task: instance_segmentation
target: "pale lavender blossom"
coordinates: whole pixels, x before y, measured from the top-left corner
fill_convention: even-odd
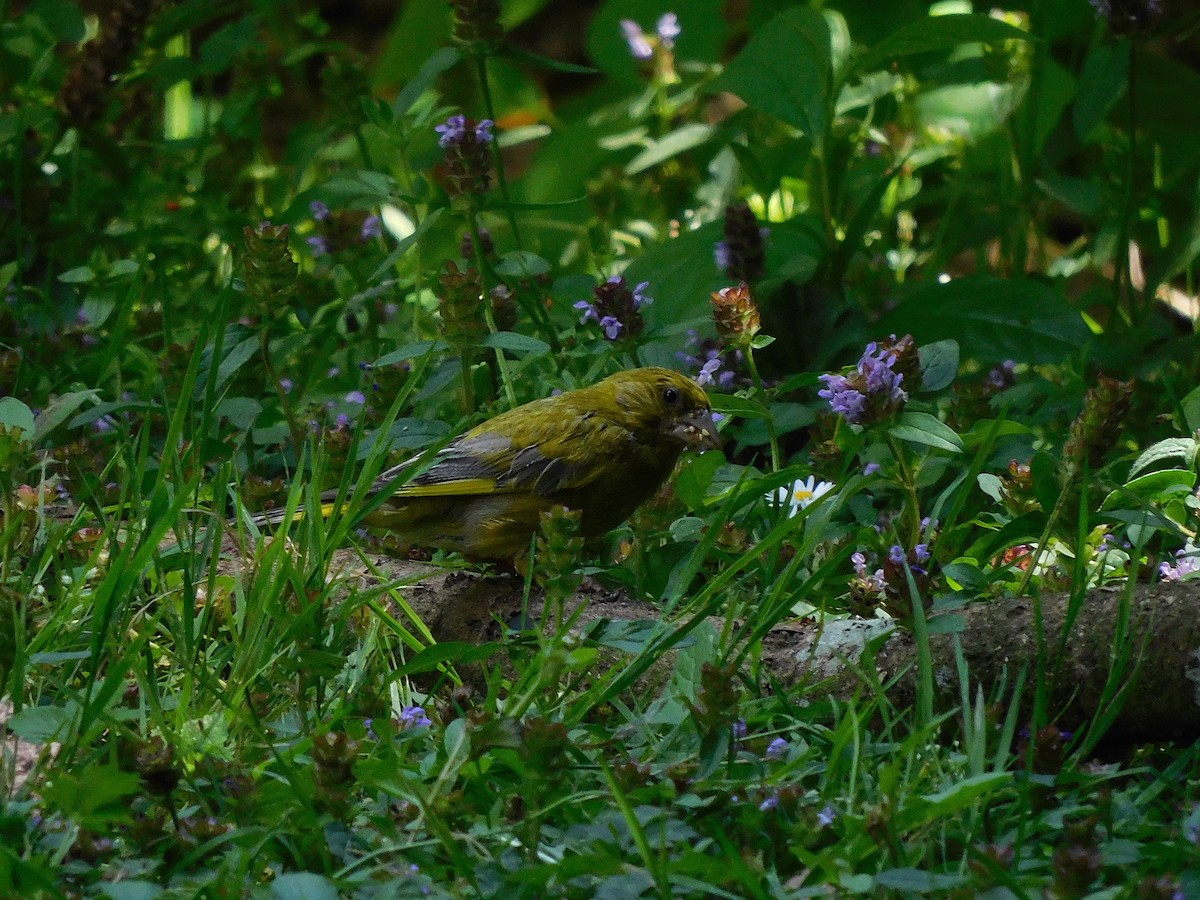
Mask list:
[[[682,30],[675,12],[667,12],[659,18],[656,24],[656,32],[663,47],[668,50],[673,48],[675,40],[680,35]]]
[[[650,59],[653,55],[653,48],[639,24],[631,19],[621,19],[620,26],[623,36],[629,47],[630,52],[636,59],[643,60]]]
[[[431,726],[432,722],[427,716],[423,707],[415,705],[410,706],[406,706],[402,709],[399,720],[400,728],[405,729],[418,728]]]

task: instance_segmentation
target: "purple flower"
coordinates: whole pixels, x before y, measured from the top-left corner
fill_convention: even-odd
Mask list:
[[[769,811],[775,809],[779,803],[779,797],[777,793],[769,796],[760,803],[759,808],[760,811]]]
[[[344,401],[348,403],[359,404],[365,404],[366,399],[365,394],[361,391],[356,390],[350,392],[345,396]]]
[[[609,341],[616,340],[624,326],[622,322],[614,316],[609,315],[599,319],[599,323],[604,332]]]
[[[483,119],[476,124],[474,132],[476,141],[481,144],[490,143],[493,139],[493,130],[494,124],[493,120],[487,119]]]
[[[835,809],[832,805],[828,805],[817,815],[817,821],[820,827],[827,827],[833,823],[837,817],[837,813]]]
[[[327,205],[323,202],[319,200],[315,200],[310,202],[309,206],[312,218],[317,221],[324,221],[330,218],[331,213]]]
[[[329,253],[329,249],[327,241],[323,236],[313,235],[305,240],[312,250],[314,257],[320,257]]]
[[[289,378],[284,377],[279,380],[279,386],[284,393],[290,393],[294,387],[294,382]]]
[[[656,24],[656,32],[663,47],[668,50],[673,48],[675,40],[681,33],[681,28],[679,24],[677,15],[673,12],[667,12],[659,18]]]
[[[744,719],[739,719],[732,725],[732,735],[735,740],[740,740],[746,737],[748,730],[747,724]]]
[[[818,392],[818,396],[828,401],[833,412],[840,414],[851,424],[859,424],[865,410],[866,396],[851,386],[846,376],[839,374],[826,374],[818,377],[826,384],[826,388]]]
[[[576,309],[582,312],[580,320],[580,324],[585,324],[588,320],[593,320],[598,322],[600,318],[592,303],[585,301],[578,301],[572,306]]]
[[[366,241],[381,237],[382,233],[381,220],[379,216],[374,214],[369,214],[363,221],[360,233],[361,240]]]
[[[630,19],[621,19],[620,26],[622,33],[632,55],[637,59],[643,60],[650,59],[653,55],[653,49],[641,27],[634,21]]]
[[[868,477],[878,472],[881,468],[880,464],[874,462],[870,462],[863,468],[863,475]]]
[[[1159,569],[1163,581],[1179,581],[1190,575],[1200,571],[1200,556],[1196,556],[1196,550],[1181,550],[1176,553],[1177,564],[1173,565],[1166,561],[1161,562]]]
[[[777,737],[771,741],[766,750],[765,754],[766,758],[774,760],[782,758],[786,755],[789,744],[785,738],[781,737]]]
[[[699,385],[704,386],[715,383],[714,374],[721,368],[721,361],[719,357],[715,357],[704,364],[697,375],[696,380]]]
[[[731,264],[732,258],[728,243],[722,240],[717,242],[714,246],[714,259],[717,267],[723,272],[727,270]]]
[[[925,564],[930,558],[930,554],[927,544],[922,543],[915,545],[913,552],[915,559],[918,564]]]
[[[893,546],[889,549],[888,560],[894,565],[899,566],[903,564],[906,558],[906,555],[903,548],[898,544]]]
[[[654,302],[652,297],[648,296],[645,292],[649,287],[649,281],[644,281],[636,285],[633,291],[633,299],[635,309],[639,309],[644,306],[652,304]]]
[[[866,557],[861,551],[857,551],[851,555],[852,564],[854,565],[856,574],[860,577],[866,577]]]
[[[432,722],[427,716],[423,707],[414,705],[412,706],[406,706],[402,709],[399,720],[400,728],[405,729],[419,728],[431,726]]]
[[[460,114],[449,117],[444,123],[435,127],[435,131],[440,135],[438,142],[440,147],[447,148],[456,143],[461,143],[466,134],[466,119],[465,115]]]

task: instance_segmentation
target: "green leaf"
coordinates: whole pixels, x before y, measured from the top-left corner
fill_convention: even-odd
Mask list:
[[[403,345],[379,358],[373,364],[378,367],[390,365],[407,360],[424,356],[429,353],[446,351],[450,349],[450,345],[439,339],[433,340],[418,341]]]
[[[680,500],[692,511],[706,511],[705,498],[717,471],[726,461],[724,455],[718,452],[705,452],[693,457],[684,464],[676,480],[676,493]]]
[[[424,448],[435,444],[447,435],[450,430],[450,426],[438,419],[417,418],[401,418],[394,422],[388,436],[388,446],[393,449],[409,449]],[[359,447],[359,460],[369,458],[374,449],[373,441],[364,440]]]
[[[163,888],[151,882],[140,880],[122,880],[124,881],[102,883],[100,889],[101,893],[110,900],[155,900],[163,895]]]
[[[786,10],[756,32],[745,47],[710,87],[715,91],[725,90],[740,96],[750,107],[773,116],[801,130],[815,142],[822,140],[828,124],[832,73],[831,41],[828,25],[822,13],[807,7],[796,7]]]
[[[589,75],[597,74],[598,70],[588,66],[554,60],[510,44],[505,44],[501,51],[501,55],[532,66],[570,74]]]
[[[990,473],[980,473],[977,477],[977,483],[981,490],[996,502],[1002,502],[1003,498],[1003,481],[997,476]]]
[[[882,332],[911,333],[919,345],[955,338],[975,359],[990,362],[1012,359],[1027,362],[1058,362],[1078,354],[1088,344],[1089,332],[1080,315],[1057,290],[1043,283],[1027,279],[1004,279],[980,275],[961,278],[917,290],[881,319],[877,330]]]
[[[764,404],[756,399],[744,397],[736,394],[729,394],[715,393],[708,396],[713,410],[732,417],[746,419],[760,419],[769,417],[769,410]]]
[[[532,278],[548,273],[552,267],[547,261],[538,255],[528,251],[514,251],[504,255],[495,267],[496,273],[502,276],[514,278]]]
[[[499,650],[500,645],[493,643],[476,645],[463,642],[440,642],[422,649],[404,665],[393,673],[395,677],[433,671],[444,665],[465,665],[486,660]]]
[[[1200,431],[1200,385],[1190,391],[1181,402],[1182,411],[1187,429],[1192,432]]]
[[[129,822],[132,817],[129,799],[142,792],[141,780],[136,773],[120,771],[115,764],[91,766],[78,770],[55,769],[51,783],[41,792],[48,804],[83,827],[102,832],[107,831],[113,822]]]
[[[86,283],[95,279],[96,274],[91,267],[87,266],[74,268],[62,273],[58,277],[58,281],[66,283]]]
[[[1,397],[0,402],[0,426],[10,429],[17,429],[21,432],[20,437],[23,441],[31,441],[36,433],[36,425],[32,410],[23,402],[13,397]]]
[[[249,397],[230,397],[221,401],[216,408],[216,413],[218,417],[226,419],[235,428],[241,430],[249,430],[253,425],[262,411],[263,407],[259,401]]]
[[[336,885],[323,875],[307,872],[294,872],[281,875],[272,881],[270,886],[271,896],[277,900],[338,900],[338,891]]]
[[[26,706],[12,716],[6,723],[6,728],[19,738],[30,743],[43,744],[62,738],[64,731],[73,719],[73,713],[63,707],[49,706]]]
[[[1101,512],[1119,509],[1140,508],[1137,498],[1144,500],[1161,502],[1171,497],[1189,493],[1195,488],[1197,477],[1194,472],[1178,469],[1168,469],[1149,473],[1133,479],[1109,493],[1101,506]]]
[[[977,14],[954,14],[929,17],[910,22],[891,34],[857,60],[855,70],[862,72],[883,68],[893,60],[900,57],[936,51],[952,50],[963,44],[978,43],[993,43],[1008,40],[1032,41],[1030,34],[990,16]]]
[[[965,875],[932,872],[914,868],[893,868],[881,872],[875,876],[874,885],[878,889],[886,889],[908,895],[948,891],[966,884],[968,879]]]
[[[1171,438],[1160,441],[1145,450],[1132,465],[1129,475],[1133,478],[1166,460],[1181,461],[1189,468],[1193,467],[1196,461],[1198,445],[1194,438]]]
[[[952,338],[919,346],[919,352],[921,375],[921,390],[925,392],[933,392],[941,390],[949,385],[957,374],[960,356],[958,342]]]
[[[1072,116],[1075,135],[1081,141],[1085,140],[1104,119],[1115,105],[1127,87],[1130,67],[1130,43],[1126,41],[1116,42],[1095,42],[1085,63],[1079,79]]]
[[[976,564],[962,560],[954,562],[942,567],[942,574],[947,578],[960,585],[963,590],[973,594],[983,593],[988,584],[987,576]]]
[[[713,247],[721,238],[721,222],[711,222],[693,231],[686,231],[678,237],[652,247],[633,260],[622,274],[631,285],[647,280],[650,284],[649,293],[656,301],[642,310],[650,327],[676,323],[711,315],[710,293],[716,285],[718,274],[713,256]]]
[[[691,123],[682,126],[659,139],[650,141],[649,146],[631,160],[625,168],[625,173],[631,175],[639,173],[689,150],[702,145],[711,139],[716,130],[715,126],[699,123]]]
[[[890,428],[890,434],[899,439],[960,454],[964,449],[962,440],[957,433],[932,415],[921,412],[903,412],[898,423]]]
[[[463,57],[456,48],[443,47],[432,54],[425,62],[414,77],[400,92],[392,104],[393,113],[398,117],[403,116],[426,90],[432,87],[441,74],[454,66]]]
[[[524,354],[527,353],[542,354],[550,352],[550,347],[546,342],[534,337],[514,332],[503,331],[487,335],[481,342],[482,346]]]

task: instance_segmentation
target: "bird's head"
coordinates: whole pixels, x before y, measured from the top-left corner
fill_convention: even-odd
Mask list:
[[[694,450],[719,448],[720,441],[707,395],[695,381],[668,368],[645,367],[618,373],[599,383],[610,390],[615,408],[614,413],[625,421],[630,430],[651,440],[664,439]]]

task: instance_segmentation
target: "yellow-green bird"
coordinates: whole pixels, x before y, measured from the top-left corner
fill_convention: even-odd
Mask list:
[[[413,543],[457,551],[477,560],[510,560],[525,554],[542,512],[556,505],[580,510],[583,537],[596,537],[619,525],[669,477],[683,449],[717,448],[720,444],[708,397],[695,381],[667,368],[647,367],[619,372],[591,386],[525,404],[474,427],[436,454],[432,467],[396,488],[392,485],[414,461],[410,460],[381,474],[372,487],[373,492],[391,490],[389,499],[362,519],[367,526],[396,533]],[[279,522],[281,513],[265,515],[260,521]]]

